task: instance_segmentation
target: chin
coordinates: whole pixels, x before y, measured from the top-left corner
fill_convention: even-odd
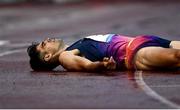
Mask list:
[[[62,42],[63,44],[63,40],[59,39],[55,39],[55,42],[57,42],[61,44]]]
[[[62,49],[62,48],[64,44],[62,40],[58,40],[58,49]]]

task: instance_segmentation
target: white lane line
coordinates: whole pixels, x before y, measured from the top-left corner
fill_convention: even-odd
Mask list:
[[[148,87],[154,87],[155,88],[156,87],[161,88],[165,88],[169,87],[172,88],[170,87],[174,88],[175,86],[175,88],[180,87],[180,85],[153,85]]]
[[[31,43],[10,43],[5,47],[17,47],[15,48],[22,47],[28,47],[26,46],[31,45]]]
[[[177,104],[172,102],[161,96],[150,88],[144,81],[142,75],[142,71],[136,71],[135,74],[135,78],[136,82],[139,86],[140,87],[144,90],[145,93],[154,99],[155,99],[169,106],[170,107],[178,109],[180,109],[180,105]]]
[[[0,53],[0,57],[11,54],[21,52],[25,51],[25,49],[17,49],[18,50],[5,51],[7,52]]]
[[[15,48],[21,47],[25,47],[31,45],[31,43],[11,43],[10,41],[6,40],[0,40],[0,46],[6,45],[6,47],[17,47]]]
[[[0,40],[0,46],[4,45],[9,43],[9,41],[4,40]]]
[[[23,47],[24,48],[26,46],[30,45],[30,43],[23,43],[11,44],[10,41],[6,40],[0,40],[0,46],[2,46],[8,44],[7,46],[12,47]],[[11,54],[21,52],[26,50],[24,49],[17,49],[15,50],[6,51],[1,53],[0,52],[0,57]]]

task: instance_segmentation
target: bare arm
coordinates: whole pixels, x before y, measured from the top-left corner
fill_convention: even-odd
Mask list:
[[[105,58],[104,61],[99,61],[93,62],[83,57],[77,55],[80,53],[78,49],[77,49],[70,51],[66,51],[61,54],[59,58],[59,60],[62,66],[66,69],[72,71],[100,71],[108,69],[111,70],[115,69],[116,67],[115,61],[111,58],[112,59]]]

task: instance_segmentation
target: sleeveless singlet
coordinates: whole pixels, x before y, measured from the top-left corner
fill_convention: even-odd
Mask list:
[[[124,36],[113,34],[108,34],[104,35],[96,35],[88,36],[84,38],[79,40],[70,46],[66,49],[67,51],[75,49],[78,49],[82,55],[83,56],[88,59],[92,61],[102,61],[104,57],[113,57],[117,63],[117,67],[122,69],[125,68],[125,63],[124,59],[126,51],[126,46],[127,46],[129,42],[132,38]]]
[[[134,69],[136,68],[134,62],[134,57],[137,51],[142,48],[149,46],[157,46],[167,48],[169,48],[169,45],[171,41],[164,39],[161,38],[156,36],[152,36],[148,35],[138,36],[134,38],[120,35],[114,34],[108,34],[104,35],[95,35],[89,36],[85,38],[79,40],[70,46],[66,49],[67,51],[70,50],[77,49],[80,51],[81,55],[88,59],[92,61],[102,61],[104,57],[113,57],[117,64],[117,68],[118,70],[127,69]]]

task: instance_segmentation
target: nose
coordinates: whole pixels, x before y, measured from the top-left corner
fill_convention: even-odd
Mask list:
[[[50,38],[46,38],[44,42],[50,42],[51,39]]]
[[[48,38],[44,41],[47,42],[54,42],[55,40],[55,38]]]
[[[47,38],[47,41],[50,41],[50,38]]]

